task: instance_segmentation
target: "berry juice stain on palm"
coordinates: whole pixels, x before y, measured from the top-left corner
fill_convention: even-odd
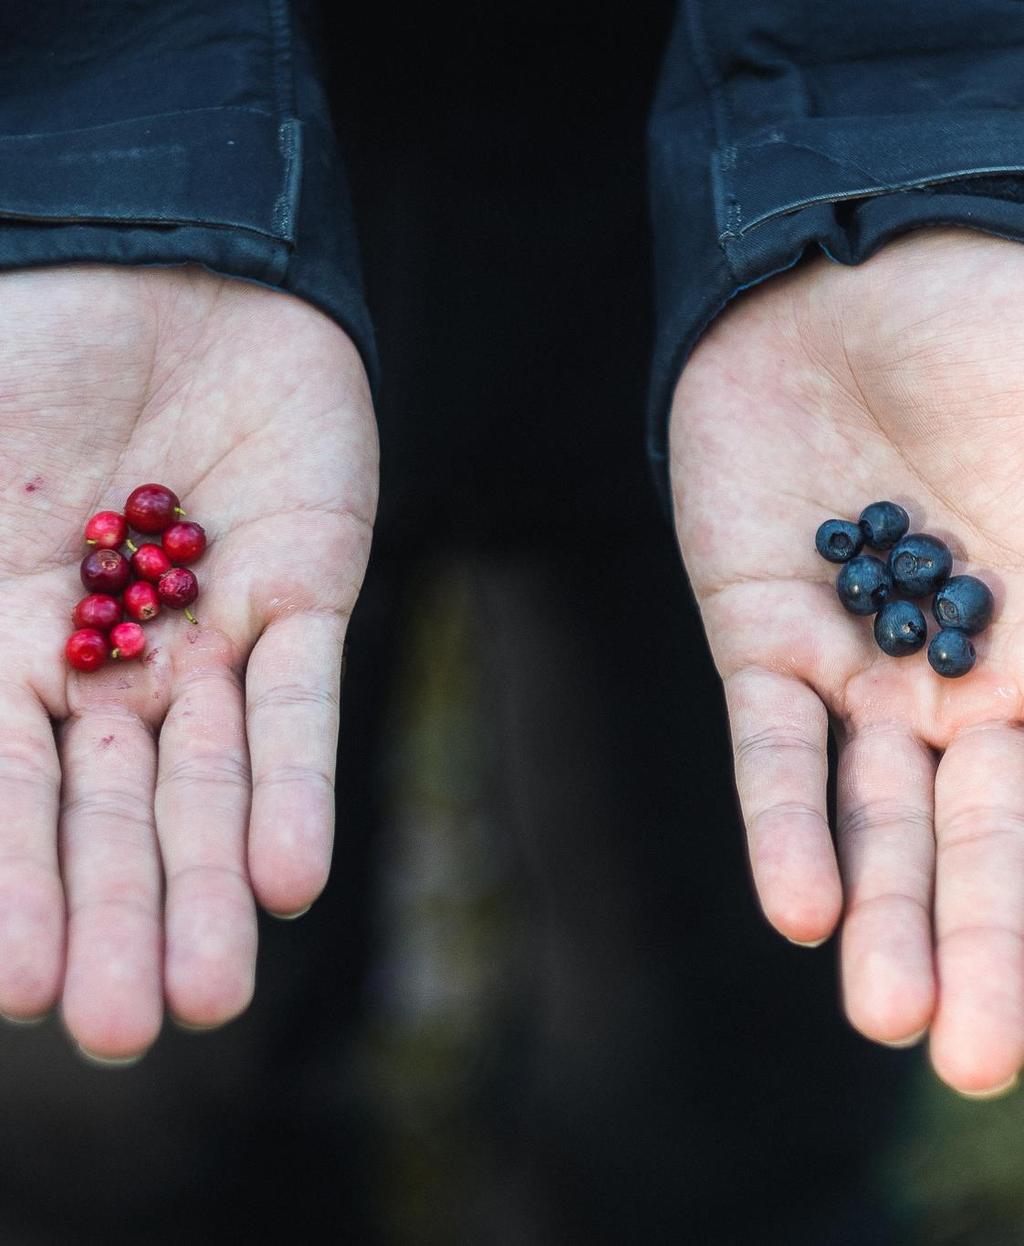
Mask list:
[[[37,476],[24,484],[24,491],[27,493],[34,493],[43,487],[45,481],[42,476]]]

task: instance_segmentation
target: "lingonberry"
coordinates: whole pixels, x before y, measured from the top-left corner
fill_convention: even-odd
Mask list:
[[[893,591],[893,583],[888,567],[881,560],[869,555],[859,555],[844,564],[837,579],[837,592],[844,607],[852,613],[860,615],[875,613],[885,605]]]
[[[927,656],[929,663],[938,674],[948,678],[956,678],[964,675],[972,669],[976,660],[976,652],[972,642],[965,632],[953,629],[944,629],[936,633],[928,647]]]
[[[129,585],[125,590],[123,596],[124,609],[130,619],[141,622],[151,620],[160,612],[160,599],[156,587],[151,583],[145,580],[138,580]]]
[[[876,549],[889,549],[908,532],[910,520],[907,511],[897,504],[890,501],[880,501],[869,505],[862,512],[859,518],[859,526],[868,545]]]
[[[140,532],[148,534],[161,533],[175,522],[175,516],[183,514],[177,496],[165,486],[153,483],[138,486],[129,496],[125,505],[125,515],[131,527]]]
[[[198,582],[194,573],[186,568],[174,567],[161,577],[157,585],[157,590],[163,604],[176,609],[183,609],[190,622],[197,622],[188,607],[195,601],[198,595]]]
[[[149,543],[140,546],[131,557],[131,568],[138,577],[156,583],[161,576],[171,569],[172,563],[161,546]]]
[[[107,548],[98,548],[89,553],[82,561],[80,570],[83,586],[91,593],[101,593],[114,595],[122,591],[130,579],[130,567],[128,562],[118,550]]]
[[[143,651],[146,643],[144,631],[138,622],[126,621],[116,625],[110,632],[111,658],[127,660],[138,657]]]
[[[117,549],[126,542],[128,534],[128,525],[124,515],[113,511],[102,511],[92,515],[85,528],[85,539],[88,544],[99,547]]]
[[[188,521],[173,523],[162,535],[162,548],[173,564],[184,565],[196,561],[206,549],[206,535],[202,526],[197,523]]]
[[[816,531],[815,542],[817,552],[832,563],[846,562],[859,553],[864,543],[864,535],[858,525],[844,520],[830,519],[823,522]]]
[[[927,636],[927,625],[924,615],[917,605],[909,601],[897,600],[887,602],[876,615],[873,626],[874,635],[877,643],[884,652],[895,657],[908,656],[918,651],[924,646]]]
[[[73,611],[72,620],[77,629],[91,629],[106,632],[122,619],[122,604],[112,596],[105,594],[90,594],[79,601]]]
[[[93,671],[104,663],[109,653],[109,646],[107,638],[101,631],[90,628],[76,630],[69,638],[65,647],[66,659],[73,668],[83,671]]]

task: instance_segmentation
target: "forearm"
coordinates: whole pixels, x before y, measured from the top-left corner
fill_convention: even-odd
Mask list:
[[[202,264],[219,273],[277,287],[313,302],[338,322],[356,343],[372,378],[376,368],[372,331],[362,295],[350,205],[321,87],[294,14],[286,0],[178,0],[172,5],[142,5],[125,0],[45,0],[31,4],[15,0],[0,16],[0,269],[83,261],[122,264]]]
[[[961,1],[940,11],[920,1],[895,6],[874,0],[844,9],[824,8],[807,0],[776,0],[770,5],[718,6],[703,0],[681,2],[649,128],[650,186],[655,233],[658,327],[651,382],[648,445],[660,488],[667,501],[667,423],[673,385],[708,323],[741,291],[795,265],[810,248],[844,264],[860,264],[892,237],[918,226],[951,222],[1024,241],[1024,135],[1019,122],[1024,103],[1024,12],[1006,0]]]

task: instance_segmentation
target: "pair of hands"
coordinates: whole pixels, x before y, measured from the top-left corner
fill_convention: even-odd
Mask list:
[[[154,1041],[166,1007],[182,1024],[216,1027],[241,1012],[253,993],[257,903],[280,915],[301,912],[321,890],[331,861],[338,688],[344,631],[365,570],[376,503],[376,435],[362,366],[343,332],[297,299],[196,271],[86,268],[9,274],[2,277],[0,426],[0,809],[0,1013],[26,1019],[58,1005],[70,1034],[88,1053],[131,1058]],[[1012,1079],[1024,1059],[1024,734],[1019,729],[1024,672],[1019,623],[1024,536],[1014,524],[1024,448],[1024,319],[1019,315],[1024,250],[965,230],[932,230],[898,239],[857,269],[816,260],[741,297],[716,319],[681,375],[672,413],[673,478],[680,543],[725,690],[755,881],[769,920],[792,940],[815,943],[842,925],[843,996],[852,1023],[875,1040],[901,1044],[929,1028],[936,1071],[962,1092],[988,1092]],[[995,591],[997,612],[969,677],[941,681],[920,655],[899,663],[877,651],[865,620],[846,615],[833,595],[834,572],[813,550],[817,524],[885,496],[905,504],[915,529],[940,534]],[[197,629],[165,616],[148,627],[153,660],[77,676],[59,658],[77,585],[82,520],[150,478],[170,484],[210,531]],[[836,862],[825,806],[828,724],[841,742]]]

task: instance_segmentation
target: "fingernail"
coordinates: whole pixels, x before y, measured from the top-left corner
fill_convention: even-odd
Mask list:
[[[183,1021],[171,1016],[172,1023],[178,1028],[184,1031],[194,1033],[200,1033],[209,1032],[221,1028],[221,1023],[207,1024],[196,1024]]]
[[[103,1056],[90,1051],[80,1044],[76,1044],[78,1052],[87,1062],[105,1067],[128,1067],[139,1063],[145,1054],[145,1052],[123,1057],[113,1057]]]
[[[292,913],[278,913],[268,910],[270,916],[282,921],[292,921],[302,916],[312,908],[312,903],[302,909]]]
[[[877,1040],[880,1044],[890,1048],[897,1049],[909,1048],[918,1044],[928,1032],[928,1026],[913,1034],[904,1038],[895,1040]]]
[[[49,1014],[45,1013],[34,1016],[24,1017],[18,1017],[3,1013],[0,1013],[0,1019],[9,1024],[16,1026],[22,1026],[27,1027],[36,1026],[44,1022]]]
[[[1019,1083],[1019,1074],[1014,1074],[1010,1079],[994,1087],[980,1091],[969,1091],[959,1090],[958,1093],[963,1097],[974,1100],[989,1100],[999,1098],[1009,1094],[1015,1090]]]
[[[829,936],[825,936],[820,939],[815,941],[800,941],[793,939],[787,937],[788,941],[795,946],[813,949],[821,946],[828,940]]]

